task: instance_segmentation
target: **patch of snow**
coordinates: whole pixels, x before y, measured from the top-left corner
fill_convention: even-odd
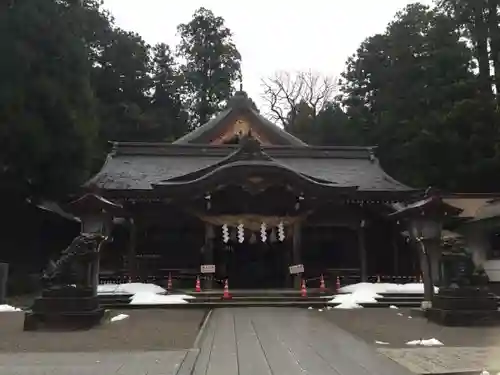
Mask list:
[[[374,293],[416,293],[416,294],[424,292],[423,283],[409,283],[405,284],[387,283],[369,283],[363,282],[361,283],[353,284],[342,287],[339,290],[340,293],[352,293],[358,291],[358,290],[371,291]],[[436,287],[434,287],[436,293],[440,290]]]
[[[0,306],[0,312],[10,312],[23,311],[19,308],[16,308],[16,307],[5,304],[1,305]]]
[[[140,292],[133,295],[130,304],[135,305],[140,305],[163,304],[184,304],[189,303],[185,299],[192,296],[180,295],[182,294],[176,295],[166,295],[158,294],[150,292]]]
[[[308,310],[312,310],[314,308],[310,306],[309,305]]]
[[[432,339],[427,339],[413,340],[406,343],[407,345],[411,345],[413,346],[417,345],[426,346],[439,346],[444,345],[443,343],[436,339],[434,338],[430,338]]]
[[[104,284],[98,285],[98,294],[102,295],[111,294],[133,294],[130,304],[136,305],[165,304],[182,304],[187,303],[186,299],[191,299],[195,298],[194,296],[181,294],[167,294],[167,290],[155,284],[147,283],[126,283],[122,284]]]
[[[381,345],[387,345],[390,343],[376,340],[375,343]]]
[[[390,305],[389,308],[392,309],[398,309],[398,307],[394,305]]]
[[[484,371],[481,371],[480,375],[490,375],[490,372],[486,370],[482,370]]]
[[[340,303],[341,305],[335,307],[338,308],[360,308],[359,303],[375,303],[377,302],[376,298],[381,297],[372,290],[368,289],[360,288],[351,293],[339,294],[329,301],[329,303]],[[354,307],[347,307],[352,306]]]
[[[403,314],[401,313],[396,314],[399,316],[403,316]]]
[[[144,292],[148,292],[158,294],[167,293],[166,289],[163,288],[155,284],[145,283],[125,283],[123,284],[104,284],[98,285],[98,294],[134,294]]]
[[[319,312],[322,312],[324,310],[322,309],[318,309]]]
[[[124,314],[120,314],[115,316],[110,319],[111,322],[114,322],[126,319],[130,316],[125,314]]]
[[[354,302],[350,301],[349,302],[345,301],[347,302],[343,302],[336,306],[333,307],[336,309],[354,309],[363,308],[362,306]]]

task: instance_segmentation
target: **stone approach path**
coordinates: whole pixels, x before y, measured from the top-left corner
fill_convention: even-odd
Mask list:
[[[136,352],[64,353],[14,353],[10,354],[4,353],[0,354],[0,375],[173,375],[177,374],[180,365],[186,355],[186,351],[168,351],[166,352]]]
[[[406,375],[469,371],[478,371],[484,367],[500,370],[500,347],[473,347],[389,348],[376,348],[350,334],[317,315],[322,313],[296,308],[263,308],[233,308],[217,309],[213,311],[199,343],[199,349],[171,351],[141,352],[57,353],[0,353],[0,375],[203,375],[378,375]]]
[[[228,308],[214,310],[205,330],[200,346],[200,351],[194,370],[194,375],[330,375],[408,375],[413,374],[409,370],[376,351],[376,349],[323,319],[313,315],[305,309],[294,308]]]
[[[414,372],[418,374],[423,373],[431,374],[435,373],[474,372],[478,374],[485,368],[496,371],[500,370],[500,347],[418,347],[420,348],[402,349],[379,349],[380,352]]]

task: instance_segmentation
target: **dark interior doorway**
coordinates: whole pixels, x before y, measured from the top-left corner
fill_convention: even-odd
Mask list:
[[[288,267],[285,261],[286,244],[278,242],[273,243],[257,241],[253,244],[248,241],[241,243],[231,241],[226,244],[221,241],[216,248],[215,255],[217,277],[222,279],[227,277],[231,288],[236,289],[264,289],[281,288],[285,287]]]

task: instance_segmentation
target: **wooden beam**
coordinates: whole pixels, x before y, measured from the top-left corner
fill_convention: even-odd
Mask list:
[[[367,257],[366,253],[365,234],[366,220],[362,219],[358,227],[358,247],[360,263],[361,275],[361,281],[366,282],[368,278],[367,271]]]
[[[129,218],[129,234],[128,259],[127,263],[129,276],[130,276],[132,280],[135,280],[137,276],[136,252],[137,238],[137,228],[133,218]]]
[[[294,265],[301,263],[301,242],[302,238],[301,237],[302,227],[300,222],[295,222],[293,225],[293,229],[292,250],[292,261]],[[300,288],[301,279],[301,275],[294,275],[294,288]]]

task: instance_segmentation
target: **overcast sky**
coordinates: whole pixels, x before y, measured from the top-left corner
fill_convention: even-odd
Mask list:
[[[235,43],[242,56],[243,87],[255,101],[259,104],[261,78],[271,76],[276,71],[282,70],[291,71],[312,70],[319,73],[335,77],[342,72],[347,57],[354,53],[361,42],[367,37],[383,31],[398,10],[415,1],[405,0],[312,0],[304,1],[266,0],[247,1],[227,0],[182,0],[178,1],[166,0],[105,0],[105,7],[112,12],[118,26],[138,33],[149,43],[165,42],[173,47],[178,41],[176,29],[178,24],[189,22],[195,10],[203,6],[213,11],[216,16],[222,16],[233,33]],[[433,0],[422,0],[421,3],[432,4]]]

